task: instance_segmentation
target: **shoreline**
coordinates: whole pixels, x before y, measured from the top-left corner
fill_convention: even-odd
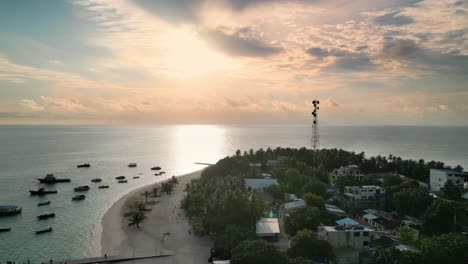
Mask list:
[[[159,197],[155,198],[149,198],[148,200],[156,200],[158,203],[149,203],[148,206],[152,211],[147,212],[147,218],[145,222],[141,224],[141,230],[134,227],[127,227],[128,220],[123,216],[125,209],[125,205],[131,198],[140,197],[140,193],[146,190],[150,190],[159,182],[146,185],[129,192],[116,201],[104,214],[101,220],[102,231],[101,236],[101,255],[114,256],[133,256],[149,254],[174,254],[174,256],[157,260],[163,263],[173,263],[174,259],[179,259],[180,263],[206,263],[208,258],[212,242],[207,238],[200,238],[190,234],[189,230],[190,226],[185,217],[185,213],[179,208],[180,202],[184,194],[185,185],[193,179],[199,178],[204,168],[194,172],[177,176],[179,183],[174,189],[173,193],[169,195],[163,194]],[[137,263],[146,263],[143,259]],[[165,236],[166,232],[170,234]]]

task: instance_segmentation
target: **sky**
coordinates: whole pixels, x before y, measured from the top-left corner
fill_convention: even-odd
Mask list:
[[[468,0],[350,0],[47,0],[41,1],[1,0],[0,5],[0,124],[311,124],[312,99],[320,100],[319,123],[327,125],[468,125]]]

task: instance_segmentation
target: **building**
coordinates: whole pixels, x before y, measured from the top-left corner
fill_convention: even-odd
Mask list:
[[[277,180],[275,179],[245,179],[245,184],[246,188],[250,188],[262,192],[266,191],[266,189],[270,186],[274,184],[277,184]]]
[[[338,207],[331,204],[325,204],[325,209],[329,212],[335,214],[339,216],[346,216],[347,214],[346,212]]]
[[[338,169],[335,169],[331,174],[331,184],[333,185],[336,179],[340,177],[352,177],[356,179],[358,181],[360,181],[364,175],[361,172],[358,166],[356,165],[349,165],[347,166],[342,166]]]
[[[284,208],[287,212],[288,211],[299,208],[304,207],[306,205],[305,201],[301,199],[297,199],[297,200],[290,202],[284,204]]]
[[[468,174],[465,172],[461,172],[452,170],[436,169],[431,169],[430,172],[430,182],[429,186],[431,191],[439,192],[444,186],[447,181],[449,180],[454,184],[462,188],[467,188],[466,183],[468,180]]]
[[[370,230],[365,227],[357,225],[351,228],[343,226],[322,226],[318,227],[318,232],[317,234],[325,239],[332,245],[334,254],[335,256],[334,263],[340,264],[355,263],[359,263],[360,258],[361,254],[369,251],[370,241]]]
[[[277,238],[280,233],[278,218],[261,218],[256,224],[256,232],[257,236],[267,238],[273,238],[277,239]]]
[[[344,190],[344,194],[347,203],[349,207],[361,209],[366,208],[381,208],[384,206],[385,190],[383,187],[371,185],[369,186],[346,186]]]

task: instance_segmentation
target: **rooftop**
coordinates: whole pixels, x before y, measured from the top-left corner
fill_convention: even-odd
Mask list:
[[[275,179],[245,179],[245,183],[246,187],[249,187],[253,189],[260,189],[265,188],[273,184],[277,184],[277,180]]]
[[[280,232],[278,220],[278,218],[262,218],[257,222],[256,227],[256,234],[259,235],[264,235],[279,234]]]
[[[305,201],[301,199],[287,203],[284,204],[284,206],[285,210],[289,210],[304,206],[305,206]]]
[[[466,172],[462,172],[453,170],[443,169],[430,169],[432,170],[439,171],[447,173],[456,174],[467,174]]]

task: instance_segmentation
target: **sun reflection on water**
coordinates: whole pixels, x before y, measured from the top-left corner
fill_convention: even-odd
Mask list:
[[[218,160],[226,155],[225,144],[225,131],[222,127],[214,125],[184,125],[174,127],[173,139],[175,167],[180,172],[185,173],[203,168],[199,165],[196,165],[195,162],[212,163],[216,163]]]

